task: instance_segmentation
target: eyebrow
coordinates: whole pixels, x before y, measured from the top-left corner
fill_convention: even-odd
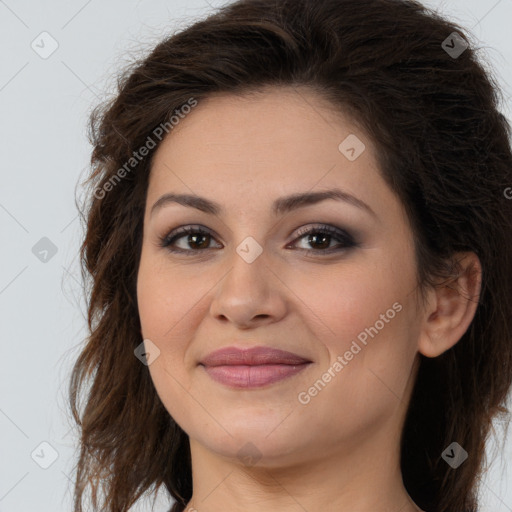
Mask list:
[[[336,188],[324,191],[299,193],[283,197],[276,199],[272,205],[272,210],[275,216],[282,214],[329,199],[343,201],[369,213],[373,217],[377,218],[376,214],[370,206],[361,200],[349,193]],[[166,205],[174,203],[193,208],[209,214],[218,215],[222,213],[223,209],[220,204],[205,198],[196,195],[188,194],[183,194],[167,193],[160,197],[153,205],[151,209],[150,216]]]

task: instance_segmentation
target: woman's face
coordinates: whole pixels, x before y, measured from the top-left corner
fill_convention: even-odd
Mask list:
[[[136,291],[143,335],[149,352],[160,353],[148,367],[156,389],[168,412],[190,437],[191,445],[225,457],[261,457],[259,464],[269,466],[322,457],[366,446],[370,455],[397,446],[410,390],[414,382],[421,319],[416,308],[416,270],[411,230],[401,203],[380,176],[372,143],[346,116],[336,113],[309,90],[271,89],[256,97],[218,96],[202,102],[168,134],[156,152],[151,171],[144,222],[144,236]],[[260,366],[201,365],[211,352],[228,347],[238,348],[267,347],[294,353],[310,363],[298,365],[275,360]],[[164,194],[191,195],[203,201],[195,207],[169,199],[152,208]],[[321,200],[317,193],[338,190],[338,196]],[[311,195],[310,200],[284,200],[294,195]],[[195,227],[190,234],[175,231],[185,226]],[[205,203],[215,203],[216,214]],[[163,248],[161,238],[172,243]]]

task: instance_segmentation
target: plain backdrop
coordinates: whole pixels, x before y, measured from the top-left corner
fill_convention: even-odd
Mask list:
[[[1,228],[0,279],[1,346],[0,369],[0,512],[71,512],[72,487],[70,477],[75,461],[76,441],[67,410],[67,388],[70,369],[86,334],[85,309],[77,257],[82,231],[75,204],[75,186],[85,177],[91,149],[86,137],[87,118],[91,108],[114,91],[116,71],[134,56],[139,56],[163,37],[207,14],[223,3],[212,0],[45,0],[0,0],[0,170],[0,224]],[[438,10],[472,31],[499,81],[504,94],[503,113],[511,119],[512,67],[512,0],[428,0],[423,3]],[[509,432],[504,451],[491,440],[488,444],[489,468],[482,483],[482,512],[512,512],[512,443]],[[156,512],[169,510],[169,500],[161,494],[153,507]],[[151,511],[150,501],[141,502],[131,510]],[[504,433],[497,424],[497,439],[503,439]]]

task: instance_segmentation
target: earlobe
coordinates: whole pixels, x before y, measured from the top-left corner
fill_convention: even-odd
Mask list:
[[[440,284],[430,292],[428,304],[424,311],[424,319],[418,342],[418,351],[425,356],[432,358],[440,355],[455,345],[468,329],[474,317],[479,301],[481,289],[482,269],[480,261],[476,254],[472,252],[466,252],[456,254],[457,267],[458,271],[455,277]]]

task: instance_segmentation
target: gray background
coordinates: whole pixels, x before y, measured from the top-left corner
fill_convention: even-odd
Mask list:
[[[166,35],[207,14],[223,3],[210,0],[108,0],[53,0],[38,2],[34,0],[0,0],[0,70],[1,154],[0,221],[2,240],[0,255],[0,306],[3,356],[0,361],[0,512],[55,512],[71,510],[71,475],[75,459],[76,440],[67,415],[67,387],[70,370],[85,335],[85,303],[81,290],[77,253],[82,231],[75,206],[75,184],[85,176],[91,149],[86,137],[86,124],[90,109],[114,90],[116,70],[133,56],[139,56]],[[438,9],[471,30],[486,51],[487,59],[497,74],[505,96],[502,112],[511,119],[512,69],[512,0],[427,0],[424,4]],[[512,443],[509,436],[504,452],[491,440],[488,445],[489,470],[482,483],[482,512],[512,512]],[[163,496],[156,501],[154,511],[167,511],[169,501]],[[50,49],[52,44],[58,44],[57,50],[46,59],[39,54]],[[142,502],[131,510],[151,510],[150,501]],[[52,449],[58,457],[46,470],[39,466],[52,463]],[[497,422],[497,438],[502,439],[504,434]],[[53,256],[47,240],[46,236],[57,251]],[[46,31],[51,36],[39,36]]]

